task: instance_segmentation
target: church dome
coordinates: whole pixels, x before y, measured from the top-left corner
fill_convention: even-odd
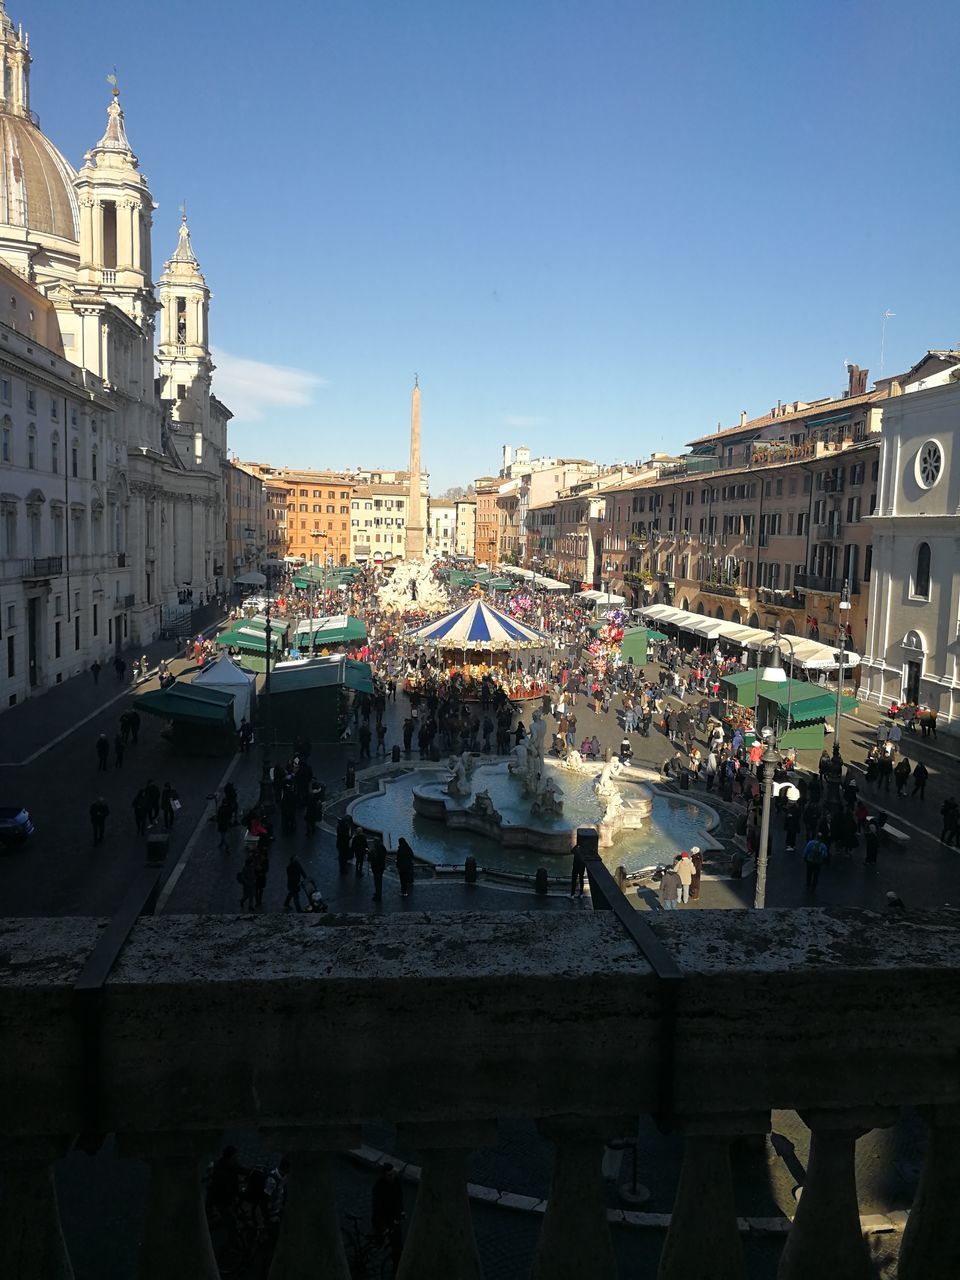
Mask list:
[[[79,241],[79,212],[73,184],[75,172],[60,152],[31,119],[0,111],[0,225],[18,227],[75,242]]]

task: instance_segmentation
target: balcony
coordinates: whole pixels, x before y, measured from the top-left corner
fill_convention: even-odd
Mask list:
[[[40,581],[63,575],[63,556],[51,556],[51,557],[15,559],[3,563],[0,569],[5,580],[16,580],[21,579],[35,581]]]
[[[699,589],[701,593],[733,598],[739,598],[743,591],[739,585],[723,583],[715,581],[705,581],[701,580],[699,583]]]
[[[806,605],[804,600],[799,599],[795,591],[783,590],[775,588],[762,587],[757,589],[756,595],[759,603],[785,609],[804,610]]]
[[[796,574],[794,581],[796,590],[841,595],[846,581],[851,595],[858,595],[860,591],[860,584],[857,578],[846,579],[842,577],[835,577],[812,574]]]
[[[144,1161],[150,1171],[137,1275],[216,1280],[199,1172],[227,1130],[259,1130],[266,1148],[290,1153],[291,1173],[272,1275],[348,1277],[335,1205],[336,1154],[360,1146],[363,1125],[397,1124],[402,1147],[419,1151],[419,1197],[408,1227],[399,1277],[453,1280],[480,1275],[470,1210],[466,1157],[477,1148],[496,1146],[498,1120],[534,1119],[553,1148],[552,1186],[539,1214],[534,1276],[609,1280],[617,1274],[600,1174],[605,1141],[634,1135],[642,1112],[684,1138],[685,1160],[660,1261],[660,1280],[744,1275],[730,1147],[735,1138],[769,1133],[772,1108],[798,1110],[811,1131],[811,1152],[796,1216],[775,1220],[784,1236],[780,1280],[870,1275],[856,1199],[855,1143],[866,1130],[889,1128],[902,1108],[920,1109],[929,1128],[927,1167],[899,1249],[902,1280],[953,1275],[958,1230],[952,1214],[960,1081],[955,1062],[960,937],[955,911],[911,912],[894,920],[854,909],[636,915],[621,899],[612,911],[395,914],[382,916],[144,917],[112,948],[98,919],[2,920],[0,1019],[18,1052],[0,1057],[0,1128],[5,1166],[6,1278],[72,1275],[52,1173],[74,1134],[115,1135],[120,1160]],[[108,1207],[87,1232],[89,1251],[107,1260],[116,1244]]]

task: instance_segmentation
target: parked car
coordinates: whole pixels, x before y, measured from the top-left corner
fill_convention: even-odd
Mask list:
[[[7,846],[21,843],[31,836],[35,829],[28,812],[23,806],[0,806],[0,844]]]

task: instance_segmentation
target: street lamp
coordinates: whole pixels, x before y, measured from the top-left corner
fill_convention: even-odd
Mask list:
[[[843,761],[840,745],[840,727],[844,671],[847,638],[844,620],[845,613],[851,609],[849,597],[849,581],[845,579],[839,604],[841,619],[839,624],[840,636],[836,702],[834,726],[834,737],[829,782],[831,804],[838,808],[840,801],[840,787],[843,770]]]
[[[789,680],[782,664],[782,655],[780,649],[781,642],[785,642],[789,645],[791,661],[791,678],[793,665],[795,658],[795,650],[793,642],[788,636],[781,636],[779,621],[777,621],[773,640],[773,649],[769,656],[768,666],[764,669],[763,679],[770,683],[782,683]],[[791,723],[792,701],[792,677],[788,683],[788,696],[786,726],[786,731],[790,731]]]
[[[262,747],[261,754],[262,770],[260,788],[260,801],[262,806],[269,807],[272,801],[272,788],[270,764],[268,754],[268,736],[267,731],[270,709],[270,672],[272,625],[271,604],[268,596],[265,612],[266,621],[265,634],[265,679],[262,694],[263,701],[260,722],[260,728],[262,739]]]
[[[776,783],[773,776],[774,770],[780,762],[780,757],[774,746],[768,746],[764,752],[761,761],[764,767],[763,794],[760,835],[756,861],[755,909],[762,909],[765,905],[770,819],[771,806],[774,795],[783,791],[790,802],[796,801],[799,797],[799,790],[791,783]]]

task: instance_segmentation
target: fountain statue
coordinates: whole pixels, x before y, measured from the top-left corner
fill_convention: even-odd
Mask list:
[[[547,726],[540,708],[533,710],[531,726],[528,737],[528,750],[531,750],[538,763],[542,766],[545,754],[545,741],[547,733]]]
[[[475,767],[475,760],[469,752],[465,752],[459,757],[450,757],[449,766],[453,772],[446,788],[446,792],[450,797],[460,798],[469,796],[473,790],[471,780]]]
[[[598,797],[602,799],[608,799],[619,792],[613,779],[622,771],[622,764],[619,757],[614,757],[604,765],[600,774],[593,785]]]
[[[483,790],[477,794],[469,811],[477,816],[499,824],[502,822],[502,817],[497,811],[488,790]]]
[[[584,764],[583,759],[579,751],[573,748],[568,751],[566,756],[560,762],[560,767],[569,772],[580,773],[584,771]]]
[[[563,811],[563,796],[555,781],[549,778],[541,780],[530,806],[531,815],[535,817],[543,817],[560,816]]]

